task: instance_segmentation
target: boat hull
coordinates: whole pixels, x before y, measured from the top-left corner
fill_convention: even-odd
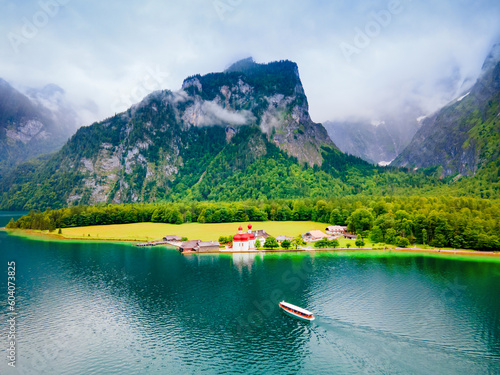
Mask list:
[[[291,311],[291,309],[285,306],[284,306],[280,303],[279,305],[282,310],[288,315],[301,320],[310,322],[315,320],[315,318],[311,313],[310,316],[306,316],[305,314],[298,313],[293,311]]]

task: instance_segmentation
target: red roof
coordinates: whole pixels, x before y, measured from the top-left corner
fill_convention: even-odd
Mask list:
[[[245,233],[239,234],[239,233],[233,236],[233,240],[236,241],[242,242],[243,241],[245,242],[250,240],[254,240],[255,238],[254,234],[251,231],[252,226],[250,223],[248,226],[250,233]],[[238,229],[238,231],[242,231],[243,230],[241,226]]]
[[[237,234],[233,236],[233,240],[236,241],[247,241],[251,238],[250,237],[248,233],[244,233],[242,234]]]

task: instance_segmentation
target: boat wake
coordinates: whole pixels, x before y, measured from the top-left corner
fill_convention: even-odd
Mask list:
[[[311,326],[311,331],[316,338],[317,344],[329,349],[335,357],[349,365],[353,366],[353,370],[357,372],[394,373],[408,372],[413,373],[432,373],[433,364],[428,355],[429,352],[439,352],[441,356],[447,356],[452,362],[466,356],[469,364],[477,364],[486,358],[484,354],[462,348],[458,348],[447,345],[426,341],[422,339],[398,335],[364,326],[360,326],[339,320],[317,316],[315,321]],[[487,358],[500,364],[500,356],[492,355]]]

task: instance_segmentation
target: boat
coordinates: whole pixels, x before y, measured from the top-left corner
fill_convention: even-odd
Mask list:
[[[279,304],[280,308],[282,308],[285,312],[294,317],[304,320],[308,321],[312,321],[315,320],[313,313],[307,310],[286,302],[282,300]]]

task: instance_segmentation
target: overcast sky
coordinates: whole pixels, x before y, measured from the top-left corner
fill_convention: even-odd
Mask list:
[[[294,0],[186,0],[182,1],[80,0],[0,0],[0,76],[15,85],[38,87],[52,82],[63,88],[78,110],[84,124],[103,119],[138,101],[149,92],[159,89],[178,90],[186,76],[221,71],[240,58],[251,56],[259,63],[287,59],[297,62],[304,87],[309,100],[311,117],[316,122],[357,118],[379,120],[392,111],[397,111],[415,102],[426,112],[433,111],[459,93],[461,82],[476,77],[492,44],[500,40],[500,2],[496,0],[386,0],[318,0],[314,1]]]

